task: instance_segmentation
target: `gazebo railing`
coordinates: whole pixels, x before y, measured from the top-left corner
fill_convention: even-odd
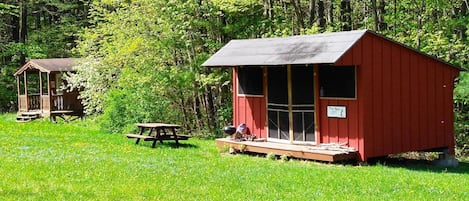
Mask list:
[[[41,99],[40,94],[28,94],[27,100],[28,104],[28,110],[40,110],[41,108]]]
[[[48,95],[44,95],[42,96],[38,94],[28,94],[27,96],[25,95],[19,95],[19,111],[23,112],[37,110],[43,110],[47,111],[51,110],[53,111],[71,109],[65,106],[68,104],[64,100],[64,95],[53,95],[49,97]],[[41,106],[41,102],[42,100],[42,104]]]
[[[64,96],[62,95],[53,95],[52,98],[52,110],[56,111],[59,110],[63,110],[67,108],[64,108]]]

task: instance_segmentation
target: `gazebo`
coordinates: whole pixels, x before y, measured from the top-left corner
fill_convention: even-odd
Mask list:
[[[78,98],[79,92],[77,89],[71,90],[66,88],[66,82],[63,78],[64,73],[69,72],[74,72],[74,68],[78,59],[72,58],[53,58],[51,59],[32,59],[15,72],[14,75],[17,81],[18,101],[18,112],[17,121],[28,121],[40,117],[51,117],[54,121],[56,116],[70,115],[77,116],[83,116],[83,106]]]

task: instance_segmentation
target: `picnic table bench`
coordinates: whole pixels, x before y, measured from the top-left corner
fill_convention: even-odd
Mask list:
[[[130,139],[136,139],[136,144],[140,144],[139,143],[142,138],[145,141],[153,141],[152,148],[156,147],[155,146],[157,141],[161,143],[166,140],[174,140],[178,145],[180,140],[187,140],[192,136],[177,134],[175,129],[179,129],[181,126],[175,124],[159,123],[137,123],[136,125],[139,129],[139,134],[126,134],[126,137]],[[148,135],[143,135],[147,129],[148,131]]]
[[[64,122],[69,122],[80,118],[80,116],[77,116],[74,111],[70,110],[57,110],[55,111],[51,111],[50,114],[50,120],[55,123],[57,123],[57,117],[62,118]]]

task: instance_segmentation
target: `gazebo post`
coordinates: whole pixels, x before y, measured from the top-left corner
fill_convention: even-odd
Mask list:
[[[52,97],[50,85],[50,72],[47,72],[47,92],[49,99],[48,97],[49,103],[49,114],[52,110]]]
[[[29,99],[27,89],[27,84],[28,86],[27,79],[27,75],[26,71],[27,73],[26,69],[23,73],[24,85],[24,92],[26,99],[25,98],[26,102],[25,105],[26,111],[29,111]]]
[[[43,93],[42,78],[42,73],[43,72],[39,71],[39,83],[40,87],[39,92],[39,100],[41,113],[43,113],[43,101],[42,97]]]
[[[17,83],[17,90],[18,106],[18,110],[19,112],[21,108],[20,107],[21,103],[21,99],[20,95],[21,95],[20,87],[20,83],[19,76],[17,75],[15,76]]]

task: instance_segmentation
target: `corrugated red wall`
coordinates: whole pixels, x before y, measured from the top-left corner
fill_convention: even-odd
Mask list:
[[[318,143],[347,142],[349,146],[354,147],[359,150],[361,161],[371,157],[384,156],[389,154],[448,147],[454,153],[453,106],[453,79],[460,74],[458,70],[448,65],[416,52],[399,44],[387,40],[368,32],[364,37],[347,52],[335,65],[356,66],[357,94],[356,99],[343,100],[337,99],[320,99],[317,104],[318,130],[319,130]],[[266,118],[266,97],[257,97],[237,96],[237,77],[236,68],[233,68],[233,118],[235,127],[241,123],[246,123],[252,132],[259,137],[267,137]],[[347,119],[328,118],[326,114],[327,105],[347,107]]]
[[[447,147],[454,152],[453,111],[453,80],[459,73],[457,69],[380,37],[368,33],[335,64],[337,65],[356,65],[357,79],[357,100],[320,100],[319,118],[321,143],[338,142],[347,142],[352,146],[358,149],[362,160],[372,157],[404,152]],[[328,105],[347,105],[347,119],[339,119],[327,118],[325,110]]]
[[[236,68],[233,68],[233,102],[233,112],[234,126],[237,126],[242,123],[246,124],[250,130],[251,133],[256,135],[257,137],[266,138],[266,132],[266,101],[265,96],[260,97],[244,96],[238,96],[237,85],[237,73]],[[265,88],[264,93],[265,95]]]

